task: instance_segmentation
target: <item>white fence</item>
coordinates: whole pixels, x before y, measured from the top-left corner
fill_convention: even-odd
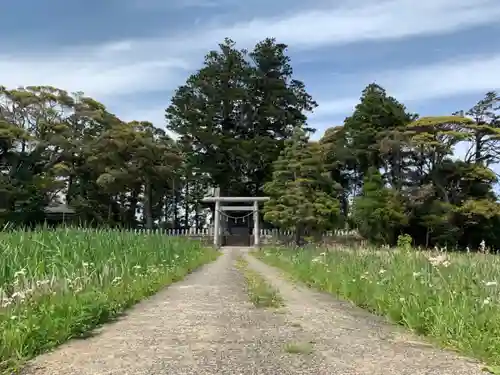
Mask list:
[[[209,237],[213,236],[213,228],[203,229],[190,228],[188,229],[157,229],[153,230],[141,229],[135,229],[134,232],[139,233],[152,233],[163,234],[169,236],[176,236],[199,237]],[[283,237],[293,236],[295,232],[290,231],[275,229],[260,229],[260,237],[278,237],[285,236]],[[322,234],[325,237],[352,236],[358,235],[356,230],[336,230],[334,231],[328,231]],[[219,234],[223,234],[222,230]]]

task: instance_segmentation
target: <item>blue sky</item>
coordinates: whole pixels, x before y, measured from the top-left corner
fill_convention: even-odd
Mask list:
[[[231,37],[242,47],[249,47],[265,37],[274,37],[289,46],[296,77],[303,81],[320,106],[310,118],[310,124],[318,129],[317,138],[328,127],[341,124],[358,100],[362,89],[374,80],[407,105],[409,109],[423,115],[444,115],[459,109],[467,109],[487,91],[500,88],[500,0],[317,0],[311,3],[295,0],[256,0],[247,3],[240,0],[125,0],[48,1],[18,0],[2,4],[2,21],[0,25],[0,84],[11,88],[21,85],[50,85],[71,91],[82,91],[106,104],[110,110],[126,120],[148,120],[159,126],[164,124],[164,109],[168,106],[172,91],[201,66],[204,55],[225,37]]]

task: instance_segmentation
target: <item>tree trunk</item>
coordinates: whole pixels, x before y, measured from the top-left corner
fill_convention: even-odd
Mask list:
[[[301,246],[302,242],[302,237],[303,227],[301,224],[297,224],[295,230],[295,245],[299,247]]]
[[[73,181],[73,175],[70,175],[68,179],[68,184],[66,198],[66,203],[69,205],[71,201],[72,197],[71,195],[72,191]]]
[[[147,229],[153,229],[153,223],[152,202],[152,186],[151,182],[148,178],[145,183],[144,205],[144,211],[146,226]]]
[[[481,163],[482,152],[481,147],[481,136],[478,132],[475,136],[475,164],[477,164]]]
[[[134,188],[129,199],[130,205],[129,210],[129,214],[127,220],[127,225],[131,227],[135,227],[136,225],[136,217],[137,207],[139,198],[139,188]]]
[[[169,219],[169,197],[167,193],[166,192],[162,198],[163,204],[163,212],[162,210],[163,222],[166,224],[164,225],[168,225]]]
[[[174,229],[179,229],[180,225],[179,224],[178,203],[178,194],[175,177],[172,183],[173,204],[173,225]]]
[[[186,181],[185,191],[184,202],[184,225],[185,229],[188,229],[189,227],[189,213],[190,215],[189,208],[189,181]]]
[[[108,204],[108,213],[107,218],[108,226],[111,222],[112,216],[112,197],[110,197],[110,202]]]

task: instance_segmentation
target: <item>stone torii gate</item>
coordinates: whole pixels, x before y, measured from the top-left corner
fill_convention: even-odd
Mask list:
[[[254,246],[260,246],[259,204],[259,202],[263,202],[269,200],[269,197],[220,197],[220,188],[215,188],[214,196],[210,197],[206,197],[202,199],[202,202],[209,203],[215,202],[214,219],[214,228],[213,226],[214,237],[213,242],[214,246],[219,247],[220,243],[221,225],[220,226],[221,217],[225,212],[232,211],[253,211],[253,216],[254,226],[253,230],[254,238]],[[237,202],[246,203],[252,203],[252,205],[240,206],[222,206],[221,203],[239,203]]]

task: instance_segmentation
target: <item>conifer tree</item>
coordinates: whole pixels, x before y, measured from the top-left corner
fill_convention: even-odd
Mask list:
[[[333,197],[331,190],[336,186],[327,173],[323,159],[322,149],[318,143],[310,142],[304,130],[297,127],[292,137],[278,159],[274,164],[273,179],[264,186],[264,190],[271,198],[264,206],[264,219],[286,230],[294,230],[296,235],[295,240],[298,246],[301,242],[302,235],[313,234],[332,227],[340,215],[339,201]]]

